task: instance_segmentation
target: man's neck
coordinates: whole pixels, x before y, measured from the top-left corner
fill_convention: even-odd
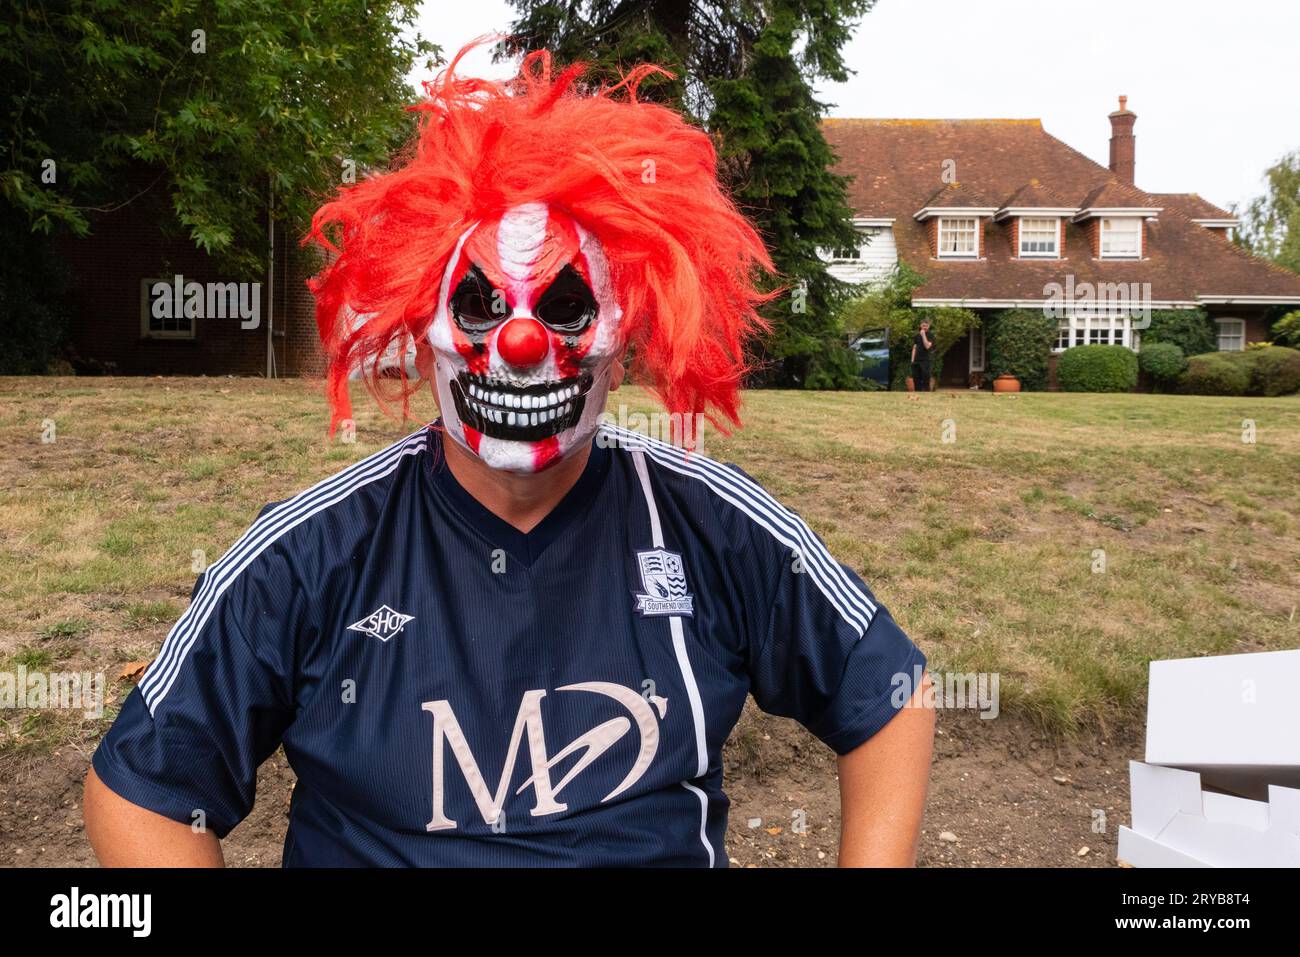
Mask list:
[[[454,478],[471,496],[496,516],[526,534],[545,518],[574,486],[583,472],[591,453],[591,447],[589,443],[559,462],[538,473],[516,473],[492,468],[453,439],[444,438],[442,445],[447,464]]]

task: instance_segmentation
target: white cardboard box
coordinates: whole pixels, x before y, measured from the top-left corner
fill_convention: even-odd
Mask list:
[[[1145,758],[1147,763],[1200,771],[1206,785],[1260,800],[1267,799],[1269,785],[1300,788],[1300,651],[1283,651],[1150,662]]]
[[[1136,866],[1185,866],[1300,867],[1300,790],[1269,785],[1267,803],[1204,790],[1198,772],[1134,762],[1130,761],[1132,828],[1121,828],[1119,859]]]
[[[1139,868],[1204,868],[1210,865],[1167,847],[1152,839],[1139,834],[1126,826],[1120,826],[1117,861]]]

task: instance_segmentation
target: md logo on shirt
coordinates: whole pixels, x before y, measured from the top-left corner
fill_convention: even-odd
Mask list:
[[[638,753],[622,780],[600,802],[605,803],[633,786],[651,765],[659,745],[659,721],[666,716],[667,700],[655,694],[645,698],[631,688],[606,682],[585,682],[558,687],[557,692],[599,694],[614,700],[631,716],[619,715],[585,732],[553,755],[547,755],[541,705],[548,692],[544,690],[525,691],[512,729],[504,767],[495,789],[491,793],[451,705],[447,700],[422,702],[422,709],[432,715],[433,731],[432,817],[425,829],[430,832],[457,828],[458,824],[445,813],[446,752],[450,751],[470,790],[484,823],[496,825],[507,798],[521,744],[526,735],[531,774],[515,791],[519,794],[531,786],[534,796],[533,817],[564,812],[568,806],[559,800],[560,793],[569,783],[627,735],[635,724],[641,741]],[[559,781],[552,781],[551,770],[558,762],[580,752],[577,762]]]

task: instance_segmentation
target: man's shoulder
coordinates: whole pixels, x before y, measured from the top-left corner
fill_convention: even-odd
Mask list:
[[[342,533],[346,528],[365,529],[366,522],[357,520],[361,514],[373,511],[387,498],[395,481],[414,465],[436,439],[427,428],[422,428],[348,465],[331,475],[287,498],[264,506],[253,523],[231,550],[253,557],[269,551],[273,554],[297,552],[305,536],[347,549]]]
[[[780,552],[795,546],[802,521],[767,490],[762,483],[738,465],[714,459],[703,453],[609,424],[603,424],[597,438],[602,445],[624,455],[641,454],[646,465],[646,475],[655,477],[658,494],[670,496],[676,509],[689,515],[698,534],[719,538],[739,547],[760,547]]]

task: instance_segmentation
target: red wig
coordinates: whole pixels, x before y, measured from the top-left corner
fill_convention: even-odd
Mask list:
[[[420,114],[418,133],[403,165],[343,189],[315,213],[309,238],[326,249],[328,266],[309,284],[317,300],[317,324],[329,360],[328,391],[332,407],[331,431],[351,414],[346,379],[358,365],[376,398],[378,360],[385,351],[423,341],[437,304],[440,281],[459,236],[475,222],[491,220],[522,203],[541,202],[561,208],[601,241],[623,316],[620,329],[633,357],[632,373],[672,412],[703,413],[720,428],[738,423],[738,391],[745,369],[745,342],[766,328],[755,308],[768,297],[755,286],[758,270],[773,270],[761,238],[718,186],[716,154],[708,135],[668,108],[636,100],[637,83],[660,68],[640,66],[615,87],[583,90],[584,64],[573,65],[553,77],[549,52],[529,53],[513,81],[501,83],[455,75],[456,66],[471,44],[434,81],[425,83],[427,98],[411,108]],[[400,373],[403,415],[414,387]]]

